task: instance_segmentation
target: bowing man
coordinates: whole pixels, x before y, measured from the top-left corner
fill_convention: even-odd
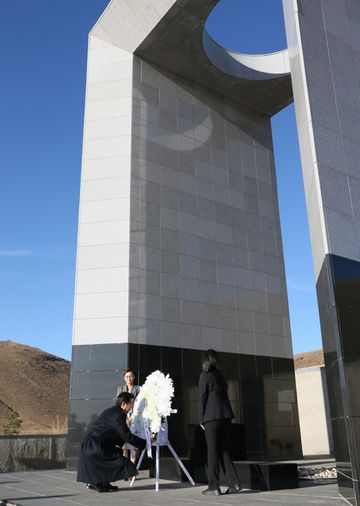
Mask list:
[[[98,492],[108,492],[120,490],[119,488],[110,484],[110,482],[127,479],[138,474],[135,465],[130,461],[122,456],[122,447],[126,442],[140,449],[146,447],[146,441],[132,434],[129,429],[129,421],[126,416],[133,409],[134,397],[130,392],[121,392],[117,398],[116,405],[105,410],[97,419],[91,429],[86,436],[82,444],[78,466],[77,481],[87,483],[89,489],[95,490]]]

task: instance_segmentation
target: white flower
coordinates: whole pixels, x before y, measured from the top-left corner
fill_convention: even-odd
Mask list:
[[[168,417],[171,413],[171,400],[174,395],[174,389],[172,380],[169,375],[164,375],[161,371],[157,370],[150,374],[141,388],[134,405],[132,416],[132,423],[130,429],[132,432],[140,437],[145,438],[147,428],[152,433],[156,434],[160,431],[162,417]]]

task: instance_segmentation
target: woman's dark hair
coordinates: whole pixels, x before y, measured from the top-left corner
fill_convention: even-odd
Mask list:
[[[120,408],[122,403],[128,404],[131,400],[135,399],[134,398],[134,395],[128,392],[121,392],[118,396],[116,401],[116,405]]]
[[[134,369],[130,368],[129,368],[125,370],[123,374],[123,377],[128,373],[130,372],[133,373],[133,374],[136,378],[136,374]]]
[[[203,372],[208,372],[217,370],[218,355],[216,351],[212,349],[209,349],[203,353],[201,361],[202,361],[202,366]]]

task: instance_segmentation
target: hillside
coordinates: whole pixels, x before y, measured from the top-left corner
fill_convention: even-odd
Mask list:
[[[294,355],[294,363],[295,369],[305,368],[320,365],[324,365],[324,354],[322,348],[317,350],[310,351],[308,352],[304,352]]]
[[[0,434],[2,434],[4,424],[8,422],[10,416],[15,410],[23,421],[21,434],[28,434],[65,433],[67,429],[67,419],[70,371],[70,362],[35,348],[9,341],[0,341]]]

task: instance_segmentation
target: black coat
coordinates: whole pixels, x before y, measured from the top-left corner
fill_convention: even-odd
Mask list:
[[[122,447],[126,442],[141,449],[145,447],[146,441],[132,434],[126,424],[126,416],[117,405],[105,410],[98,418],[82,443],[78,466],[77,481],[86,483],[95,484],[120,480],[136,475],[137,471],[133,463],[122,456]]]
[[[201,373],[199,380],[199,414],[200,424],[204,424],[210,421],[235,418],[227,393],[228,387],[226,380],[220,371],[216,370],[211,372]]]

